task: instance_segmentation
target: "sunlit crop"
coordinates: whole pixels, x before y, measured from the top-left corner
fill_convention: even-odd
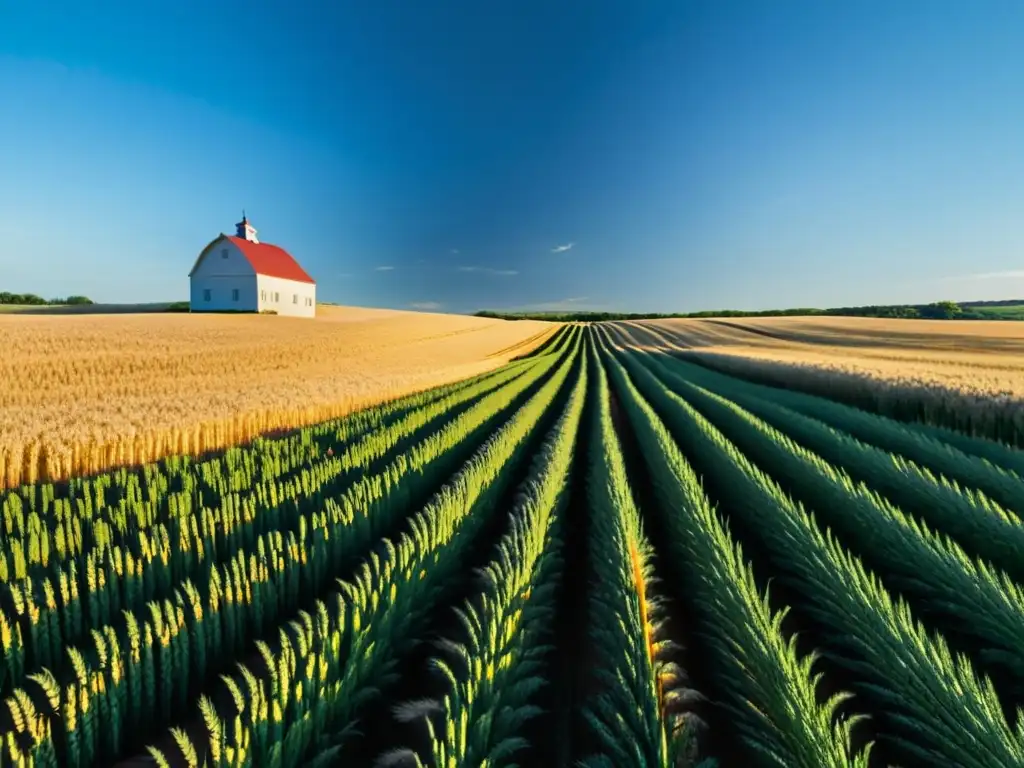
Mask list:
[[[508,323],[477,317],[323,307],[314,321],[269,316],[161,314],[56,316],[6,315],[0,318],[0,465],[0,487],[44,479],[58,479],[117,466],[146,463],[170,454],[206,452],[249,440],[256,435],[321,422],[399,396],[471,376],[496,367],[542,343],[558,326],[528,321]]]
[[[0,765],[76,768],[142,762],[193,768],[574,765],[596,768],[707,768],[734,764],[778,768],[865,768],[876,765],[953,765],[968,768],[1019,768],[1024,762],[1024,451],[933,424],[899,422],[829,399],[728,375],[684,354],[634,326],[612,323],[538,330],[489,347],[499,361],[526,347],[533,353],[444,385],[204,456],[182,454],[60,483],[34,483],[0,493]],[[500,334],[453,324],[452,337]]]

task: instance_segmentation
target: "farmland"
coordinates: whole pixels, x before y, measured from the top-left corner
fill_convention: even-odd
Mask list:
[[[223,448],[273,430],[324,421],[382,401],[485,372],[543,342],[555,326],[537,322],[511,323],[461,316],[322,306],[315,321],[240,315],[139,314],[71,316],[9,314],[0,319],[0,487],[71,476],[126,464],[145,463],[173,453],[191,453]]]
[[[695,362],[736,376],[829,397],[900,420],[921,420],[1024,446],[1024,323],[1009,321],[964,321],[894,320],[865,318],[779,317],[711,320],[666,320],[629,323],[625,343],[684,355]]]
[[[477,766],[709,767],[1024,766],[1024,525],[1024,451],[977,433],[1002,429],[1009,410],[995,410],[966,430],[950,430],[940,408],[884,417],[884,399],[865,400],[861,408],[816,395],[814,382],[781,388],[777,364],[809,366],[810,357],[772,358],[798,344],[828,347],[832,359],[930,361],[937,370],[962,354],[983,371],[1013,365],[1015,339],[960,341],[933,358],[929,344],[874,332],[868,323],[814,330],[790,321],[768,335],[708,324],[608,323],[556,327],[461,318],[425,322],[392,361],[381,339],[410,333],[409,325],[369,311],[333,321],[394,381],[405,364],[410,382],[365,408],[307,414],[301,429],[245,441],[218,453],[167,450],[160,460],[0,492],[0,744],[0,764],[30,766]],[[183,418],[167,404],[212,397],[214,377],[256,380],[226,394],[285,414],[305,398],[325,404],[354,383],[331,390],[328,355],[352,354],[317,319],[305,350],[285,359],[284,324],[261,325],[260,349],[224,329],[270,318],[212,318],[190,338],[203,353],[186,360],[165,318],[130,318],[134,342],[74,357],[59,328],[31,336],[59,373],[2,371],[19,378],[22,414],[51,413],[39,382],[57,380],[65,409],[107,387],[135,410],[109,413],[111,431]],[[295,366],[314,380],[289,404],[265,402]],[[451,361],[433,381],[427,363],[445,349]],[[900,397],[914,398],[929,385],[904,382]],[[767,339],[743,345],[721,341],[729,335]],[[96,318],[76,332],[96,342]]]

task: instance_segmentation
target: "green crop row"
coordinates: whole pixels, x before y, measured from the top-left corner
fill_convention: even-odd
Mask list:
[[[436,423],[450,418],[455,407],[504,394],[499,388],[525,374],[518,367],[410,413],[392,425],[366,433],[337,453],[303,467],[295,485],[282,478],[255,485],[245,493],[234,492],[222,497],[218,509],[202,508],[195,516],[179,517],[122,535],[119,543],[94,549],[62,566],[51,568],[55,576],[41,575],[0,584],[0,605],[12,605],[14,610],[0,614],[0,626],[21,626],[28,618],[29,634],[18,646],[4,646],[6,665],[2,691],[20,683],[27,669],[46,667],[58,672],[63,646],[80,643],[89,631],[108,625],[122,611],[137,612],[150,602],[171,598],[174,589],[189,581],[204,582],[213,570],[231,561],[240,549],[251,548],[256,537],[276,532],[286,537],[298,531],[304,517],[289,515],[286,500],[295,498],[295,503],[320,505],[321,500],[367,476],[375,463],[424,437]]]
[[[81,602],[97,606],[97,615],[88,617],[93,638],[111,629],[128,646],[140,648],[131,656],[128,677],[142,664],[139,674],[160,679],[159,693],[143,685],[142,700],[128,700],[132,716],[139,719],[129,731],[136,740],[171,721],[172,712],[185,704],[190,693],[202,689],[205,681],[297,607],[300,597],[318,595],[334,576],[342,574],[380,537],[390,533],[406,511],[451,474],[508,411],[528,395],[561,358],[551,356],[537,361],[532,368],[500,389],[477,400],[472,407],[398,456],[386,467],[347,486],[339,497],[310,494],[293,485],[287,494],[259,514],[239,515],[211,528],[194,546],[210,551],[226,547],[236,553],[221,565],[198,569],[196,578],[175,585],[167,574],[171,557],[187,557],[190,549],[166,547],[153,558],[154,570],[170,597],[149,601],[141,611],[120,609],[120,590],[135,595],[140,586],[135,575],[93,571],[85,601],[72,600],[62,612],[56,605],[43,614],[33,602],[30,606],[28,630],[24,647],[42,657],[44,648],[52,654],[61,647],[53,638],[69,615],[82,625]],[[83,765],[89,765],[94,751],[111,757],[120,754],[119,729],[108,729],[102,737],[112,743],[92,743]],[[61,683],[82,676],[63,660],[72,658],[69,651],[46,673]],[[81,657],[104,675],[101,651],[88,644]],[[57,733],[52,736],[69,761],[73,752],[70,741]],[[68,729],[68,716],[53,722],[53,730]],[[146,669],[145,653],[152,654],[154,669]],[[266,528],[266,518],[277,514],[276,525]],[[287,518],[287,535],[279,530]]]
[[[205,744],[193,743],[180,728],[171,733],[176,746],[187,758],[204,754],[209,768],[274,765],[288,766],[311,765],[334,758],[354,728],[360,707],[392,684],[397,661],[414,643],[428,616],[438,606],[480,531],[515,474],[515,468],[525,457],[526,442],[568,377],[577,353],[575,349],[560,364],[556,373],[502,428],[495,432],[456,475],[409,522],[407,528],[395,541],[385,540],[362,565],[355,578],[313,608],[290,633],[283,631],[278,649],[262,648],[265,668],[297,670],[263,679],[246,667],[224,681],[231,694],[229,711],[219,711],[211,697],[203,696],[199,706],[209,735]],[[308,628],[304,642],[292,640],[303,624]],[[169,758],[156,746],[150,750],[162,762]]]
[[[785,583],[800,599],[798,607],[815,621],[827,643],[822,649],[830,661],[847,671],[856,699],[872,703],[875,715],[871,724],[888,746],[908,760],[937,760],[967,768],[992,768],[1024,765],[1024,731],[1007,723],[991,681],[978,675],[966,658],[951,652],[942,637],[930,634],[913,616],[905,601],[891,595],[877,578],[802,506],[791,498],[688,402],[671,391],[630,352],[616,355],[669,427],[674,438],[688,456],[698,457],[705,483],[712,483],[731,520],[756,537]],[[893,518],[874,520],[874,535],[862,540],[861,552],[879,547],[879,535],[892,529]],[[922,581],[943,577],[945,571],[918,571]]]
[[[499,544],[497,557],[483,570],[484,590],[459,611],[465,637],[464,643],[447,638],[442,643],[450,658],[435,658],[432,663],[449,681],[449,691],[440,704],[438,718],[428,713],[424,718],[432,746],[428,761],[408,749],[390,753],[392,757],[408,755],[413,765],[440,768],[456,765],[503,765],[520,750],[530,745],[521,734],[523,725],[542,711],[532,702],[537,691],[546,685],[546,657],[551,649],[550,625],[554,615],[554,596],[562,570],[561,548],[564,525],[561,518],[568,496],[565,488],[586,393],[587,368],[581,364],[567,407],[533,461],[528,483],[511,513],[511,529]],[[414,714],[424,708],[421,701],[406,707]]]
[[[702,368],[668,357],[658,357],[662,370],[673,373],[673,379],[722,395],[835,466],[840,466],[852,479],[863,483],[942,533],[947,534],[969,551],[1006,572],[1019,582],[1024,583],[1024,530],[1019,519],[983,494],[918,465],[912,461],[861,441],[823,422],[769,400],[745,383],[707,372]]]
[[[976,650],[973,664],[986,673],[1011,697],[1024,691],[1024,652],[1019,643],[1024,634],[1024,591],[1006,575],[967,554],[958,544],[935,532],[865,486],[854,482],[844,473],[731,402],[697,386],[670,372],[656,358],[648,358],[652,370],[674,391],[720,428],[741,451],[756,457],[758,465],[816,513],[820,522],[829,526],[849,548],[859,553],[865,564],[879,574],[883,585],[906,598],[911,608],[951,640],[964,639],[963,650]],[[953,527],[960,521],[950,520],[963,510],[936,507],[931,514]]]
[[[750,566],[704,494],[700,481],[641,392],[656,402],[666,393],[651,379],[636,376],[642,369],[630,367],[631,379],[615,359],[606,354],[615,389],[648,464],[660,513],[670,532],[666,543],[685,576],[685,591],[697,605],[705,624],[722,691],[722,703],[737,720],[736,726],[757,763],[787,768],[867,766],[868,751],[859,752],[851,745],[851,730],[857,719],[849,719],[834,725],[837,707],[849,694],[838,694],[818,705],[816,687],[819,678],[811,672],[817,654],[798,658],[794,641],[783,634],[780,627],[786,612],[773,613],[755,585]]]
[[[115,546],[161,523],[172,530],[204,506],[216,509],[226,496],[290,482],[349,443],[349,461],[355,445],[379,445],[379,433],[410,436],[396,424],[410,418],[420,425],[499,386],[551,354],[562,354],[573,335],[571,331],[562,332],[548,355],[526,359],[463,382],[419,393],[278,439],[259,439],[249,446],[233,448],[219,456],[197,463],[186,457],[173,457],[133,472],[125,468],[93,478],[74,479],[61,488],[50,484],[22,488],[0,495],[4,536],[0,543],[0,581],[16,581],[35,574],[50,574],[63,561]]]
[[[901,422],[820,397],[801,392],[742,381],[689,362],[688,373],[695,381],[728,380],[733,388],[742,385],[745,391],[758,394],[768,400],[824,422],[865,442],[895,454],[901,455],[932,471],[971,488],[979,489],[998,504],[1024,518],[1024,452],[994,441],[964,435],[956,432]]]
[[[673,698],[684,693],[681,686],[685,673],[667,656],[673,645],[664,635],[662,606],[653,594],[654,565],[651,545],[644,533],[640,515],[632,497],[622,450],[613,425],[607,376],[592,343],[591,356],[592,439],[588,451],[588,505],[590,512],[588,544],[590,551],[591,575],[589,634],[598,654],[591,674],[596,688],[584,702],[584,715],[592,731],[597,748],[582,764],[591,768],[672,768],[693,757],[693,731],[690,720],[672,714]]]

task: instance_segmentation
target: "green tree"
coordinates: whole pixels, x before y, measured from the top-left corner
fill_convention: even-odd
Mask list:
[[[958,303],[947,300],[937,302],[930,304],[921,312],[922,316],[931,318],[944,319],[950,319],[958,317],[964,312]]]

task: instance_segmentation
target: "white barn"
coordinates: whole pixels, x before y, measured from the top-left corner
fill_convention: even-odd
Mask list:
[[[316,313],[316,283],[287,251],[277,246],[258,242],[256,232],[243,213],[242,221],[236,224],[236,236],[221,234],[203,249],[190,272],[190,308],[192,312],[213,311],[263,312],[270,311],[287,316],[314,317]]]

